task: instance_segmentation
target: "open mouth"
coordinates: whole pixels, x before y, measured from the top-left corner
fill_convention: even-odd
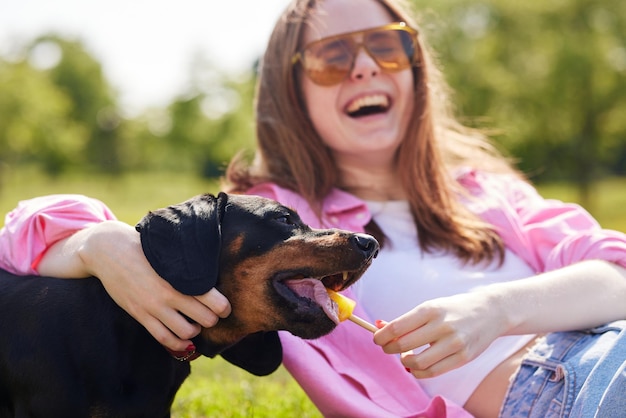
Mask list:
[[[330,289],[336,291],[341,291],[358,279],[359,273],[346,271],[326,276],[320,278],[308,277],[302,274],[290,275],[283,273],[279,274],[274,282],[274,286],[280,295],[289,301],[297,304],[305,309],[317,309],[321,308],[328,317],[337,324],[339,323],[338,310],[338,305],[329,296],[326,289]]]
[[[387,112],[390,107],[390,98],[383,94],[375,94],[373,95],[361,97],[349,103],[345,110],[348,116],[355,118],[367,116]]]

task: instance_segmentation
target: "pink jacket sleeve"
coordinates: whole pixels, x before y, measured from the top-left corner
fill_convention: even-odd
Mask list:
[[[0,267],[16,274],[37,274],[37,265],[48,248],[53,244],[79,230],[98,222],[117,219],[108,207],[98,200],[81,195],[64,194],[43,196],[19,202],[18,206],[6,215],[4,227],[0,231]]]
[[[626,268],[626,234],[618,231],[603,229],[595,219],[581,206],[552,199],[544,199],[531,184],[508,176],[500,176],[474,172],[463,176],[462,183],[477,199],[468,201],[468,206],[485,220],[495,226],[508,247],[529,263],[537,273],[552,270],[585,260],[594,259],[610,261]]]

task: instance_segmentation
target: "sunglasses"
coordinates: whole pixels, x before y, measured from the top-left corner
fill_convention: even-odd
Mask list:
[[[418,61],[417,42],[417,31],[402,22],[396,22],[379,27],[332,36],[309,43],[292,57],[292,66],[300,62],[308,78],[316,84],[323,86],[329,86],[337,84],[346,79],[351,72],[360,48],[363,47],[368,54],[383,71],[396,72],[409,68]]]

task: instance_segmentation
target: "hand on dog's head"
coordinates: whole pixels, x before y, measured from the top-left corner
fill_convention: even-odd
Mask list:
[[[179,204],[149,212],[136,226],[136,230],[140,233],[142,248],[146,257],[154,270],[177,290],[187,295],[198,295],[206,293],[217,284],[219,273],[219,262],[221,251],[221,223],[229,195],[221,193],[216,196],[209,194],[200,195]],[[276,331],[253,333],[219,354],[229,362],[259,376],[268,375],[277,369],[282,361],[282,348]],[[207,346],[207,342],[198,337],[194,339],[197,351],[210,358],[217,354],[213,348]]]

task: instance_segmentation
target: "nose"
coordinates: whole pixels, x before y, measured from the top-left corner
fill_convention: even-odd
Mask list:
[[[365,48],[366,47],[361,46],[358,50],[354,59],[353,67],[351,73],[351,78],[354,80],[361,80],[376,76],[380,72],[380,68],[376,62]]]
[[[351,240],[357,249],[363,253],[366,258],[375,257],[377,256],[379,248],[379,243],[375,238],[370,235],[361,233],[357,233],[352,236]]]

